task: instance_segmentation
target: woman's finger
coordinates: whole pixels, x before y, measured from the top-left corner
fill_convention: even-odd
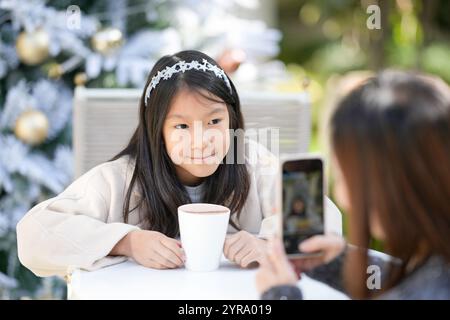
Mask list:
[[[326,251],[344,249],[345,247],[345,239],[339,235],[335,234],[329,234],[325,235],[317,235],[310,238],[300,243],[299,248],[302,251],[308,252],[321,251]]]
[[[322,250],[328,247],[329,243],[329,241],[325,236],[321,235],[316,235],[312,237],[307,239],[300,243],[299,248],[299,250],[304,252],[308,252],[308,253]]]
[[[276,239],[270,243],[269,246],[270,246],[269,253],[268,257],[271,262],[274,269],[277,273],[282,273],[291,267],[290,266],[287,257],[284,252],[284,249],[280,240]]]
[[[305,258],[291,259],[290,262],[294,267],[297,270],[304,271],[308,271],[322,264],[323,262],[322,258],[317,258],[313,257],[315,258]]]
[[[256,285],[257,289],[259,292],[261,294],[267,290],[269,286],[267,284],[273,276],[272,270],[267,268],[260,268],[256,274]]]
[[[262,270],[266,270],[267,272],[274,273],[274,269],[272,265],[272,263],[268,256],[268,254],[266,254],[259,260],[260,268],[258,269]]]

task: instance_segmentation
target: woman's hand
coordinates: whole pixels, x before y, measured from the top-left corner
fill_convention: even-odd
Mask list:
[[[345,240],[341,236],[334,234],[329,234],[325,235],[317,235],[310,238],[302,242],[299,246],[299,250],[305,253],[321,252],[322,254],[316,257],[306,258],[301,258],[290,261],[294,266],[297,273],[305,271],[309,271],[320,265],[328,263],[335,258],[344,251],[346,244]]]
[[[268,249],[266,253],[260,261],[260,267],[256,275],[256,285],[260,294],[264,293],[272,287],[283,285],[295,285],[298,280],[298,277],[290,263],[285,253],[281,240],[277,239],[269,239]]]
[[[260,262],[260,260],[263,255],[267,245],[267,241],[259,238],[245,231],[240,231],[235,234],[226,237],[224,247],[224,254],[227,259],[245,268],[254,262]]]
[[[185,261],[185,255],[180,242],[177,240],[170,238],[159,232],[142,230],[136,230],[127,234],[123,239],[118,242],[109,255],[124,255],[132,258],[138,263],[148,268],[161,269],[168,269],[181,267]]]

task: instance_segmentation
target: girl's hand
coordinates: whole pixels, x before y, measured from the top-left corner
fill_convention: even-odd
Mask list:
[[[257,272],[256,277],[256,285],[260,294],[264,293],[272,287],[283,285],[295,285],[298,280],[298,277],[290,263],[285,253],[281,240],[277,239],[269,239],[268,249],[266,253],[260,261],[260,267]]]
[[[224,247],[224,254],[227,259],[238,264],[239,265],[244,268],[248,267],[251,263],[255,262],[259,262],[265,250],[267,245],[266,240],[262,240],[251,234],[245,231],[240,231],[237,233],[226,237]]]
[[[328,263],[335,258],[344,251],[346,244],[345,240],[341,236],[334,234],[328,234],[326,235],[317,235],[310,238],[300,243],[299,248],[300,251],[307,253],[321,252],[322,253],[319,257],[304,258],[296,259],[291,261],[294,266],[297,273],[305,271],[309,271],[320,265]]]
[[[161,233],[155,231],[137,230],[129,233],[119,242],[111,252],[111,255],[123,255],[131,257],[138,263],[148,268],[161,269],[168,269],[181,267],[185,261],[185,257],[184,252],[179,241],[168,237]]]

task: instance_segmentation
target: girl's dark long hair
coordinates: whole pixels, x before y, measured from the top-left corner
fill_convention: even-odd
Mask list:
[[[395,286],[410,272],[419,266],[431,255],[437,255],[450,263],[450,102],[448,85],[416,74],[397,71],[385,71],[352,92],[341,101],[332,118],[332,146],[349,192],[349,241],[359,247],[347,257],[345,271],[347,287],[354,298],[368,298]],[[368,256],[365,249],[369,247],[372,215],[377,219],[384,233],[383,243],[387,253],[400,259],[401,264],[391,264],[386,281],[380,291],[369,291],[366,284]],[[413,262],[421,251],[422,255],[417,263]]]
[[[171,66],[182,60],[189,62],[196,60],[200,62],[204,59],[214,65],[218,65],[212,58],[198,51],[183,51],[172,55],[164,56],[155,64],[149,75],[140,101],[139,118],[139,123],[127,146],[110,160],[115,160],[124,156],[129,156],[135,163],[134,171],[127,191],[123,208],[123,221],[128,222],[129,214],[138,208],[142,214],[141,218],[149,230],[158,231],[170,237],[176,237],[179,232],[177,213],[178,206],[191,202],[187,192],[177,177],[175,167],[166,150],[163,140],[163,125],[174,97],[183,87],[200,93],[205,91],[211,94],[217,100],[226,104],[230,119],[230,129],[244,129],[244,122],[240,107],[239,97],[233,84],[230,79],[231,92],[224,81],[210,72],[191,70],[174,74],[170,79],[161,81],[152,91],[145,107],[145,90],[153,77],[167,66]],[[233,164],[225,164],[224,160],[212,175],[204,179],[204,187],[203,202],[225,205],[230,208],[231,215],[237,215],[237,220],[247,198],[250,186],[250,178],[245,164],[238,164],[235,158]],[[243,141],[236,141],[240,137],[234,137],[230,147],[234,149],[234,156],[238,157]],[[135,185],[141,196],[135,207],[129,208]],[[230,224],[237,229],[240,228],[230,218]]]

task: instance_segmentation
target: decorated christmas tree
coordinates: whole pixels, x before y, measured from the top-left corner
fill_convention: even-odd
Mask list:
[[[72,180],[73,167],[71,146],[72,106],[73,89],[77,84],[92,87],[143,87],[146,77],[154,62],[163,55],[185,49],[201,50],[222,61],[225,67],[232,72],[244,60],[248,66],[265,63],[278,54],[279,31],[269,28],[262,21],[237,18],[233,13],[240,9],[239,1],[223,0],[135,0],[91,1],[0,0],[0,298],[63,298],[65,294],[64,280],[53,278],[40,279],[23,267],[18,260],[15,230],[16,224],[32,206],[61,192]],[[256,1],[243,1],[244,6]]]

